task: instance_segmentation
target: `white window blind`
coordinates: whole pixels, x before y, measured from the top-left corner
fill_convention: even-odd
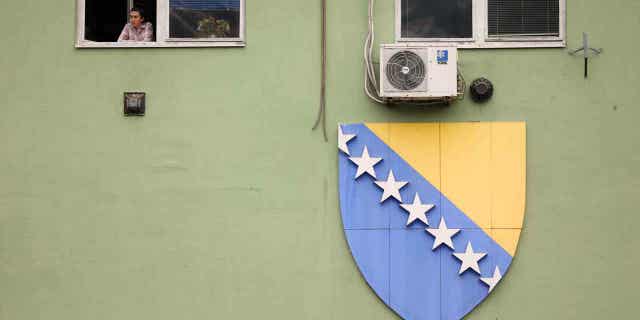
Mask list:
[[[488,0],[488,33],[490,37],[519,36],[559,36],[560,25],[559,16],[560,0]]]

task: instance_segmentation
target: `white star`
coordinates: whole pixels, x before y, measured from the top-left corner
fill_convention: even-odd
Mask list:
[[[472,247],[471,242],[468,242],[465,253],[453,253],[453,255],[461,261],[461,266],[459,274],[461,274],[470,268],[476,272],[476,273],[480,274],[480,269],[478,263],[478,261],[485,257],[487,253],[475,253]]]
[[[367,147],[365,146],[363,151],[361,157],[350,157],[349,159],[353,162],[358,166],[355,178],[356,179],[366,172],[374,178],[376,177],[374,166],[383,159],[381,158],[370,157],[368,151]]]
[[[461,230],[459,229],[448,229],[445,222],[444,218],[441,218],[438,229],[430,228],[424,229],[429,233],[435,237],[433,246],[431,250],[434,250],[442,244],[446,244],[449,248],[453,250],[454,246],[451,238]]]
[[[496,266],[494,272],[493,277],[489,277],[485,278],[486,277],[481,277],[480,280],[489,286],[489,292],[491,292],[495,287],[500,280],[501,280],[502,276],[498,266]]]
[[[383,189],[383,193],[382,197],[380,201],[381,203],[390,197],[392,197],[401,202],[402,202],[401,196],[399,190],[400,189],[405,186],[409,182],[403,181],[396,181],[394,176],[392,170],[390,170],[387,181],[375,181],[376,185]]]
[[[338,148],[346,154],[350,156],[350,152],[347,143],[351,140],[357,136],[354,134],[344,134],[342,130],[341,125],[338,125]]]
[[[416,193],[414,199],[413,204],[401,204],[400,206],[408,212],[409,212],[409,216],[406,225],[408,226],[416,220],[420,220],[427,225],[430,225],[426,216],[426,213],[431,210],[435,206],[432,204],[422,204],[418,193]]]

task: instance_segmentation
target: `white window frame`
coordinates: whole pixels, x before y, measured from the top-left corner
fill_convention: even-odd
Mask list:
[[[460,48],[525,48],[548,47],[566,47],[566,0],[559,0],[559,36],[522,36],[500,37],[489,37],[488,32],[488,0],[472,0],[472,14],[473,38],[403,38],[401,34],[401,8],[402,0],[395,0],[395,34],[396,42],[400,44],[414,45],[418,44],[431,45],[454,45]]]
[[[151,42],[96,42],[85,39],[85,0],[77,0],[76,27],[76,48],[127,48],[180,47],[245,47],[245,0],[240,0],[240,15],[239,38],[221,38],[209,39],[187,38],[170,38],[169,33],[169,0],[156,0],[157,12],[155,41]]]

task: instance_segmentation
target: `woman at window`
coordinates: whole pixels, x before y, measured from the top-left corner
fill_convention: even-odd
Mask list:
[[[119,42],[123,41],[144,42],[153,41],[153,25],[149,22],[145,22],[145,18],[143,10],[135,7],[130,10],[129,17],[129,22],[124,27],[118,39]]]

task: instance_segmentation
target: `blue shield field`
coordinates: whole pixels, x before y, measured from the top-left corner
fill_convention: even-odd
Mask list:
[[[461,319],[492,293],[499,292],[499,283],[503,280],[515,254],[524,219],[526,170],[526,128],[523,122],[472,122],[468,123],[389,123],[343,124],[338,127],[339,167],[339,190],[343,229],[353,257],[364,279],[386,305],[405,319]]]

